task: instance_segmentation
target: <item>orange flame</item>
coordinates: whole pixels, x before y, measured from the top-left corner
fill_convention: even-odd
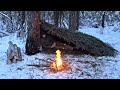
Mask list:
[[[61,57],[61,52],[62,51],[58,50],[56,52],[56,61],[52,63],[51,68],[56,70],[59,71],[63,69],[64,67]]]
[[[58,69],[60,66],[62,66],[62,63],[61,54],[60,50],[57,50],[56,53],[56,65]]]
[[[64,62],[61,57],[61,52],[62,51],[58,50],[56,52],[56,58],[54,62],[50,65],[51,70],[59,71],[64,70],[66,70],[70,68],[69,65]]]

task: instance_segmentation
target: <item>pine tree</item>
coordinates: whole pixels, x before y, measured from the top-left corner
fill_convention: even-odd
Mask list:
[[[27,11],[27,23],[28,27],[27,25],[28,29],[27,27],[28,33],[28,35],[26,43],[26,54],[31,55],[39,52],[40,50],[40,12],[38,11]]]
[[[77,24],[76,11],[70,11],[69,14],[69,29],[75,31],[76,29]]]

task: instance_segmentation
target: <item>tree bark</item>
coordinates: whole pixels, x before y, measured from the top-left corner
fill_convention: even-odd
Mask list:
[[[76,12],[76,17],[77,21],[76,19],[77,25],[76,26],[76,30],[79,30],[79,13],[81,12],[77,11]]]
[[[103,12],[102,19],[102,26],[104,29],[105,25],[105,12]]]
[[[54,11],[54,24],[57,28],[58,27],[59,19],[59,11]]]
[[[75,31],[76,29],[77,24],[76,11],[70,11],[69,14],[69,29]]]
[[[18,21],[20,22],[18,24],[19,26],[18,31],[19,29],[17,36],[19,37],[23,37],[24,39],[25,35],[25,25],[24,27],[25,19],[25,11],[19,11],[18,15],[19,13],[18,17],[19,15]]]
[[[26,43],[26,54],[28,55],[32,55],[38,53],[40,50],[40,12],[38,11],[28,11],[27,14],[28,15],[27,18],[27,23],[28,29],[27,27],[28,33],[28,35]]]
[[[105,12],[103,12],[102,19],[101,27],[102,25],[101,30],[100,34],[101,33],[102,35],[104,30],[105,24]]]
[[[62,19],[63,11],[59,11],[59,18],[60,28],[62,24]]]

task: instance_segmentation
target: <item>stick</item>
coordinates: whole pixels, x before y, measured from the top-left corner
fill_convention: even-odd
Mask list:
[[[9,35],[5,32],[0,31],[0,33],[1,33],[8,36]]]
[[[41,65],[33,64],[27,64],[27,66],[30,66],[41,67]],[[49,67],[49,65],[42,65],[42,67]]]

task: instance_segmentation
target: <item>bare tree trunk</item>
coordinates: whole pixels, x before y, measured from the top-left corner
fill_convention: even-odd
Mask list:
[[[70,11],[69,14],[69,29],[75,31],[76,30],[77,22],[76,15],[76,11]]]
[[[20,28],[19,26],[19,31],[17,35],[19,37],[23,37],[24,39],[25,35],[25,26],[24,28],[25,20],[25,11],[20,11],[19,14],[19,19],[18,17],[19,24]]]
[[[77,11],[76,12],[76,17],[77,21],[76,30],[79,30],[79,13],[81,12]]]
[[[47,11],[41,11],[41,20],[45,21],[45,12]]]
[[[58,22],[59,24],[58,20],[59,22],[59,11],[54,11],[54,24],[57,28],[58,26]]]
[[[102,21],[102,26],[104,29],[105,25],[105,12],[103,12]]]
[[[60,28],[62,24],[62,17],[63,11],[59,11],[59,18]]]
[[[101,29],[101,33],[102,35],[104,30],[105,24],[105,12],[103,12],[102,19],[101,27],[102,25]]]
[[[38,11],[28,11],[27,14],[27,21],[28,29],[27,27],[28,31],[28,35],[26,43],[26,54],[30,55],[38,53],[40,50],[40,44],[41,46],[40,39],[40,12]]]

